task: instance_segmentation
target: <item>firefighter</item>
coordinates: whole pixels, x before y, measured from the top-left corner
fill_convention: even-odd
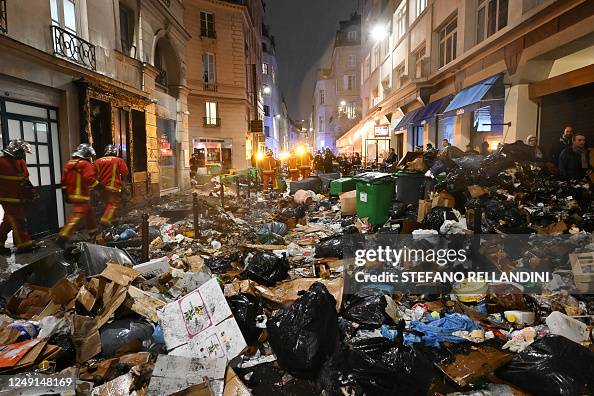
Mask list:
[[[4,154],[0,159],[0,200],[4,213],[4,217],[0,227],[0,254],[11,254],[11,250],[5,247],[5,243],[9,232],[13,230],[13,242],[17,249],[17,253],[23,253],[33,251],[33,246],[28,233],[24,204],[27,198],[28,193],[33,191],[32,186],[29,180],[29,175],[25,158],[27,153],[31,154],[32,150],[29,144],[19,139],[15,140],[11,140],[7,147],[2,150]]]
[[[312,161],[312,155],[310,151],[306,149],[305,149],[303,154],[300,157],[300,167],[299,167],[301,174],[302,178],[305,179],[309,177],[311,173]]]
[[[85,221],[89,235],[93,240],[96,237],[97,231],[95,212],[90,203],[91,190],[98,186],[96,170],[92,163],[92,158],[95,154],[95,150],[88,144],[80,144],[64,167],[62,174],[62,187],[66,201],[72,205],[72,212],[63,228],[59,231],[58,244],[64,247],[71,238],[80,222]]]
[[[291,181],[298,181],[300,176],[299,161],[298,157],[296,155],[294,150],[290,150],[290,155],[287,161],[288,168],[289,174]]]
[[[103,157],[95,160],[95,166],[99,183],[104,187],[103,194],[104,201],[106,206],[103,215],[100,220],[101,225],[106,226],[110,226],[117,217],[117,211],[120,205],[121,199],[122,183],[122,179],[130,173],[124,160],[119,157],[119,147],[111,144],[106,146]]]
[[[265,158],[261,161],[261,165],[263,184],[263,191],[266,192],[268,191],[270,183],[272,183],[274,189],[275,184],[276,174],[276,165],[277,167],[276,161],[271,150],[268,150]]]

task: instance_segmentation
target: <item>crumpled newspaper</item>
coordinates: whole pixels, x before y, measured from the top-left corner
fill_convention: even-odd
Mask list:
[[[513,352],[521,352],[528,346],[534,342],[536,335],[536,330],[532,327],[527,327],[513,334],[512,337],[507,343],[503,345],[502,349],[508,349]]]

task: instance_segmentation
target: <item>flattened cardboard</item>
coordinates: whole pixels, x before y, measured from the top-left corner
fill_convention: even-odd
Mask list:
[[[77,295],[79,290],[76,286],[65,278],[62,278],[58,283],[51,288],[49,292],[51,300],[56,304],[64,306],[71,302]]]
[[[153,260],[131,267],[142,275],[147,278],[151,278],[157,276],[159,276],[164,273],[169,269],[169,260],[166,256],[161,258]]]
[[[49,288],[42,287],[30,284],[24,284],[19,290],[9,301],[6,306],[6,310],[13,315],[20,318],[29,320],[34,316],[40,314],[48,304],[50,301],[50,295]]]
[[[100,313],[96,318],[97,324],[97,329],[103,327],[111,318],[114,313],[124,302],[127,296],[127,289],[114,283],[109,283],[106,287],[105,292],[102,297],[103,301],[103,307]]]
[[[299,298],[299,292],[308,290],[311,285],[316,282],[320,282],[324,284],[328,290],[334,297],[336,301],[336,305],[337,313],[340,309],[342,299],[344,284],[344,278],[340,277],[332,280],[317,278],[298,278],[287,282],[283,282],[272,288],[259,285],[255,285],[255,289],[265,299],[286,306],[291,304]]]
[[[133,282],[137,277],[141,275],[138,271],[133,268],[124,266],[119,264],[107,263],[107,266],[100,275],[102,277],[122,286],[127,286]]]
[[[489,346],[479,345],[476,350],[472,350],[467,354],[456,354],[453,362],[448,364],[439,363],[437,366],[444,374],[458,385],[464,387],[483,377],[487,374],[492,372],[507,363],[512,359],[512,353]]]
[[[71,329],[72,341],[75,347],[76,353],[76,361],[80,363],[87,361],[101,352],[101,341],[97,326],[94,318],[78,315],[73,315],[72,320]]]
[[[0,369],[4,369],[11,368],[17,365],[29,352],[33,348],[40,343],[45,344],[45,340],[39,338],[35,338],[37,339],[27,340],[10,345],[0,346]]]
[[[158,323],[157,310],[161,308],[166,304],[165,302],[134,286],[130,286],[128,289],[128,296],[125,301],[124,304],[127,308],[152,321],[153,322]]]
[[[208,359],[190,358],[168,355],[158,355],[152,375],[146,394],[148,396],[157,396],[175,394],[179,393],[189,395],[208,395],[213,394],[207,381],[219,381],[221,384],[225,376],[225,371],[227,363],[227,359]],[[207,388],[194,386],[206,383]],[[192,393],[183,393],[184,390]],[[192,388],[191,392],[188,388]]]
[[[0,326],[2,326],[0,329],[0,345],[7,345],[14,344],[20,335],[20,331],[13,327],[9,327],[7,323],[1,323]]]
[[[225,357],[230,360],[237,355],[247,346],[229,307],[217,280],[213,278],[192,292],[177,300],[166,305],[163,309],[157,312],[167,348],[170,351],[183,345],[192,352],[201,352],[191,357],[205,356],[210,357]]]
[[[225,384],[223,396],[250,396],[252,395],[249,389],[240,379],[235,372],[231,367],[229,367],[226,374],[225,379]]]

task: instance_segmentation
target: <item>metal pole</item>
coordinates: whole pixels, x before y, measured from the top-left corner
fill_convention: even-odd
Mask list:
[[[221,177],[220,195],[221,201],[221,206],[223,209],[224,211],[224,184]]]
[[[148,220],[149,216],[147,213],[143,213],[142,218],[141,230],[142,248],[141,254],[143,263],[149,261],[149,225]]]
[[[236,186],[237,198],[239,201],[240,197],[240,181],[239,176],[236,176],[235,178],[236,182]]]
[[[199,218],[199,216],[198,195],[196,191],[192,193],[193,197],[193,217],[194,235],[194,239],[198,239],[200,237]]]

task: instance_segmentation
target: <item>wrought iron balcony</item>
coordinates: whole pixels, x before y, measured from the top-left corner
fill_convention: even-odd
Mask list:
[[[203,117],[203,126],[206,127],[219,127],[221,124],[221,119],[217,117]]]
[[[0,0],[0,33],[8,34],[7,33],[7,18],[6,5],[6,1],[4,0]]]
[[[89,42],[58,26],[52,25],[51,30],[53,38],[54,50],[54,54],[96,71],[96,65],[95,46]]]
[[[168,7],[170,7],[171,3],[170,4],[170,0],[160,0]]]
[[[216,83],[204,82],[203,83],[203,90],[206,91],[216,92],[218,87]]]
[[[164,70],[159,70],[159,73],[157,74],[155,82],[159,85],[160,85],[166,89],[167,89],[168,85],[168,81],[167,72]]]

